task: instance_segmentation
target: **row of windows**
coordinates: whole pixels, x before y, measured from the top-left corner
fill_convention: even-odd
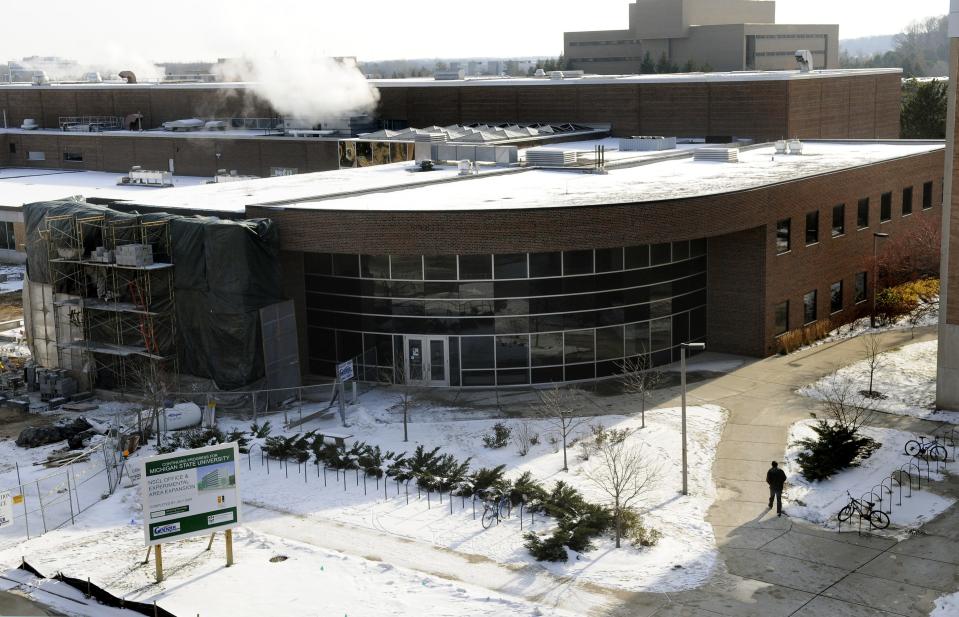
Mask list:
[[[779,255],[790,251],[792,238],[791,229],[791,219],[783,219],[777,222],[776,233],[776,250]],[[805,245],[811,245],[820,242],[820,212],[816,210],[805,214]],[[846,234],[846,221],[845,204],[838,204],[832,208],[830,236],[836,238]],[[865,197],[858,200],[856,223],[858,231],[870,227],[870,199]],[[884,192],[880,198],[880,224],[892,220],[893,192]],[[901,209],[900,214],[904,217],[913,213],[913,186],[902,189]],[[922,204],[923,211],[933,206],[933,181],[923,183]]]
[[[570,381],[609,376],[621,372],[622,360],[648,354],[652,364],[660,365],[674,361],[680,343],[705,339],[706,330],[706,308],[701,306],[686,312],[650,321],[594,329],[499,336],[448,336],[449,382],[451,386],[485,386]],[[403,337],[310,327],[309,331],[311,372],[330,375],[337,362],[363,355],[364,363],[393,371],[395,378],[403,382]]]
[[[789,301],[787,300],[774,306],[774,335],[779,336],[790,330],[791,326],[789,319]],[[803,325],[811,324],[819,319],[818,310],[818,290],[812,290],[803,295]],[[840,280],[832,283],[829,288],[830,314],[840,312],[845,308],[844,299],[844,282]],[[854,278],[853,304],[858,304],[867,300],[868,296],[868,272],[858,272]]]
[[[706,240],[699,240],[606,249],[592,249],[557,252],[472,255],[444,255],[430,256],[330,254],[326,253],[306,253],[305,268],[306,274],[375,279],[448,281],[463,280],[500,280],[588,275],[598,273],[648,268],[686,260],[706,253]]]
[[[571,41],[567,43],[571,47],[602,46],[613,45],[634,44],[641,45],[643,41],[634,39],[632,40],[625,39],[621,40],[586,41]]]

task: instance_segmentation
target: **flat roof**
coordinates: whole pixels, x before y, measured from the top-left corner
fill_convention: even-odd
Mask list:
[[[26,129],[18,128],[0,128],[0,134],[39,135],[69,138],[77,137],[82,138],[112,137],[131,138],[161,138],[222,139],[247,139],[302,142],[308,140],[312,142],[321,141],[337,141],[359,138],[330,135],[326,136],[309,137],[287,136],[278,130],[266,131],[262,129],[198,130],[183,130],[171,131],[160,128],[137,131],[122,129],[106,130],[98,132],[68,131],[51,128]]]
[[[76,196],[87,198],[110,198],[137,201],[136,197],[154,192],[175,191],[182,187],[205,183],[210,178],[186,176],[174,176],[174,188],[158,188],[138,186],[118,186],[117,181],[126,174],[102,172],[8,167],[0,169],[0,206],[18,208],[27,203],[64,199]]]
[[[772,143],[740,150],[738,163],[695,161],[691,150],[679,154],[669,151],[646,155],[646,161],[633,161],[626,166],[611,169],[605,174],[586,173],[571,170],[521,169],[518,173],[482,174],[455,182],[435,182],[391,192],[367,192],[275,205],[279,208],[366,211],[418,211],[522,209],[583,206],[624,203],[636,203],[689,198],[747,190],[794,180],[816,176],[945,149],[944,141],[806,141],[802,155],[776,155]],[[394,169],[398,165],[382,166]]]
[[[370,83],[379,88],[404,87],[461,87],[567,85],[586,84],[590,85],[662,83],[693,83],[800,80],[883,74],[901,75],[902,70],[898,68],[870,68],[866,69],[828,69],[803,72],[796,70],[774,71],[731,71],[725,72],[625,75],[590,75],[560,79],[525,77],[510,77],[480,76],[454,80],[436,80],[432,77],[397,79],[369,79]],[[182,89],[225,89],[248,88],[256,85],[251,82],[225,82],[127,83],[106,82],[102,83],[53,83],[38,87],[27,83],[10,83],[0,84],[0,89],[8,88],[37,90],[50,89]]]

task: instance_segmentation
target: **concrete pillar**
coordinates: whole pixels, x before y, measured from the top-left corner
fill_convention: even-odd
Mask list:
[[[949,17],[950,65],[946,139],[947,137],[943,193],[941,282],[937,394],[937,407],[959,410],[959,217],[953,217],[952,209],[959,201],[959,196],[954,189],[959,171],[955,161],[957,133],[959,126],[957,122],[957,83],[959,76],[959,0],[951,0]]]

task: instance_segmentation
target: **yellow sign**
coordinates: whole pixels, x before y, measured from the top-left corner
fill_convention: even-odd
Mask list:
[[[23,502],[24,498],[22,494],[18,495],[13,495],[12,500],[13,504],[19,504]]]

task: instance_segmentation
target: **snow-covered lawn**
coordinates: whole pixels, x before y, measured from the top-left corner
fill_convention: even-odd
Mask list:
[[[872,328],[870,317],[864,317],[840,326],[828,333],[825,337],[795,351],[799,351],[829,343],[837,342],[863,335],[870,332],[881,332],[911,330],[917,328],[936,326],[938,324],[939,316],[938,308],[939,298],[935,297],[929,305],[922,305],[911,314],[903,317],[894,322]]]
[[[906,345],[880,354],[878,367],[875,372],[873,389],[887,397],[870,401],[874,408],[880,411],[937,421],[959,424],[959,411],[935,411],[935,401],[938,341],[929,341]],[[849,380],[859,389],[866,390],[869,386],[869,364],[866,359],[840,369],[836,373],[800,390],[801,394],[814,398],[823,398],[818,388],[833,379]]]
[[[800,439],[816,436],[811,427],[815,420],[804,420],[791,426],[784,468],[788,481],[784,495],[784,511],[789,515],[831,528],[839,526],[836,516],[842,507],[849,503],[848,490],[857,500],[865,498],[878,504],[878,500],[869,496],[871,490],[912,459],[904,453],[904,443],[914,438],[913,434],[892,429],[864,427],[861,433],[883,444],[858,466],[847,469],[824,481],[810,482],[803,477],[796,458],[803,450],[794,444]],[[932,519],[953,504],[955,500],[935,494],[927,488],[924,465],[921,490],[912,489],[911,498],[908,483],[902,489],[901,506],[898,486],[893,483],[892,505],[890,533],[899,533],[904,529],[916,527]],[[883,493],[883,511],[889,512],[889,493]],[[932,480],[942,479],[931,463]],[[854,518],[852,524],[859,522]]]
[[[688,408],[690,479],[690,496],[681,497],[681,458],[680,413],[678,409],[648,410],[645,429],[635,431],[630,438],[660,470],[657,484],[638,506],[647,524],[664,534],[655,548],[636,549],[626,542],[617,550],[610,539],[601,539],[590,553],[572,555],[568,563],[540,563],[551,572],[606,587],[636,591],[669,591],[697,586],[708,578],[716,561],[715,539],[705,516],[716,495],[711,470],[726,412],[714,406]],[[552,521],[526,513],[521,530],[518,514],[486,531],[480,524],[483,505],[477,500],[475,520],[472,501],[453,496],[452,515],[448,495],[417,495],[414,482],[409,485],[410,496],[407,504],[406,490],[391,483],[385,500],[382,485],[367,477],[365,496],[362,476],[348,471],[345,485],[328,470],[325,487],[315,464],[308,463],[308,479],[294,463],[286,470],[273,461],[269,473],[256,453],[243,462],[247,472],[242,483],[245,500],[287,512],[373,528],[389,534],[487,558],[512,566],[536,563],[524,547],[523,533],[531,528],[541,533],[551,529]],[[420,412],[409,426],[410,442],[402,443],[402,426],[395,413],[385,411],[391,403],[373,392],[348,412],[349,432],[359,439],[387,450],[412,452],[419,444],[453,454],[461,460],[470,458],[472,469],[506,464],[510,478],[528,471],[548,489],[559,479],[577,488],[591,501],[603,501],[604,495],[581,472],[595,461],[581,461],[578,447],[569,447],[570,472],[562,472],[562,449],[549,443],[552,426],[541,420],[503,420],[516,434],[523,423],[541,437],[524,458],[518,454],[515,443],[496,451],[483,446],[482,437],[492,429],[493,420],[428,421],[433,412]],[[590,419],[590,423],[613,428],[639,429],[639,417],[607,416]],[[324,429],[342,431],[336,416],[327,420],[309,423],[303,430]],[[590,429],[584,425],[578,432],[585,435]],[[238,428],[248,428],[248,424],[235,423]]]

